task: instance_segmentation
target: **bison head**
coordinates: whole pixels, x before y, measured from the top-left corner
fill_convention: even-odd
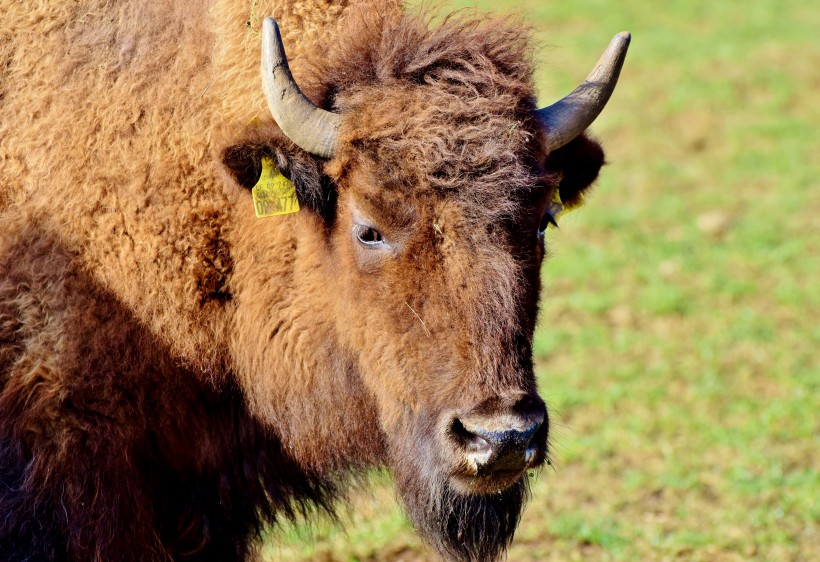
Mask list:
[[[329,55],[312,93],[334,111],[319,108],[304,96],[290,74],[276,23],[270,18],[264,21],[262,71],[269,108],[283,134],[258,144],[294,182],[301,202],[323,228],[315,243],[322,245],[314,268],[324,270],[329,297],[321,304],[332,325],[327,336],[352,360],[354,376],[370,399],[383,448],[381,458],[392,470],[401,496],[415,527],[442,554],[454,560],[489,560],[497,558],[511,540],[527,491],[526,470],[541,466],[547,458],[548,416],[533,373],[532,350],[546,227],[553,222],[556,202],[575,203],[597,175],[604,158],[599,145],[582,134],[605,105],[614,87],[630,37],[617,35],[587,80],[562,101],[540,110],[534,101],[526,33],[509,25],[486,26],[452,20],[433,30],[410,17],[388,26],[363,26],[359,33],[372,38]],[[254,169],[229,153],[241,169]]]

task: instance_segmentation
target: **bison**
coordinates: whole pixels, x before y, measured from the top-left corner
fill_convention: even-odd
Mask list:
[[[526,471],[547,462],[548,415],[537,393],[531,358],[546,229],[562,206],[577,204],[604,162],[601,147],[584,133],[611,96],[630,36],[618,34],[586,82],[561,101],[540,110],[535,100],[530,31],[515,20],[462,13],[434,23],[427,13],[408,13],[398,0],[148,2],[137,0],[35,2],[5,1],[0,23],[0,558],[4,561],[239,561],[252,559],[262,526],[320,511],[332,512],[352,480],[374,465],[388,467],[413,526],[447,560],[496,560],[511,540],[527,495]]]

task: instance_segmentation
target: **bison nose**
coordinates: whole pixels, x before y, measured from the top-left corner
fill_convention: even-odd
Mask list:
[[[540,407],[525,413],[493,415],[465,415],[455,420],[453,424],[453,433],[457,435],[464,448],[468,467],[477,474],[488,474],[520,471],[533,464],[539,452],[539,442],[545,440],[537,438],[546,418],[546,411],[542,402]]]

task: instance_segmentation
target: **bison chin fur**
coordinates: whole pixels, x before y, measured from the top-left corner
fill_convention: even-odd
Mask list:
[[[433,428],[425,423],[427,436],[404,441],[402,447],[392,447],[395,465],[393,475],[397,491],[416,532],[446,560],[456,562],[491,562],[501,559],[513,538],[529,493],[529,480],[524,476],[507,488],[491,494],[470,494],[459,491],[452,484],[450,475],[441,469],[453,464],[451,459],[445,460],[431,435],[436,435]]]

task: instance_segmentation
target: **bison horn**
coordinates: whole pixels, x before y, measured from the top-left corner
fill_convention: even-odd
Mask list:
[[[536,114],[546,128],[548,135],[549,151],[560,148],[576,138],[588,128],[603,109],[615,88],[631,38],[629,32],[623,32],[616,35],[584,82],[573,90],[570,94],[550,106],[537,110]]]
[[[333,156],[339,128],[341,124],[341,116],[317,107],[303,94],[291,74],[277,23],[273,18],[268,17],[263,20],[261,68],[263,87],[271,114],[284,134],[299,147],[308,152],[328,159]]]

